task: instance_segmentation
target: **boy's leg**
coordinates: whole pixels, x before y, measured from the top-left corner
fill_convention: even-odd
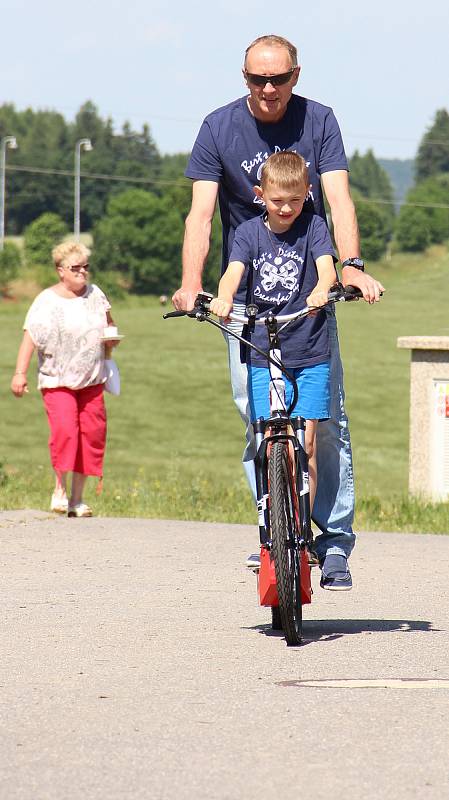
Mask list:
[[[305,427],[305,450],[308,457],[309,484],[310,498],[310,508],[313,510],[314,501],[316,492],[317,478],[316,442],[316,436],[318,420],[314,419],[307,419]]]
[[[354,511],[354,483],[351,446],[348,421],[344,407],[343,369],[341,362],[335,315],[327,315],[330,344],[331,418],[319,423],[317,433],[317,470],[318,474],[317,489],[313,512],[314,520],[323,533],[316,538],[316,549],[319,557],[322,561],[328,553],[349,556],[355,544],[355,536],[352,530]]]
[[[251,423],[262,417],[267,420],[270,415],[269,389],[270,385],[270,373],[268,368],[256,366],[249,366],[247,372],[247,379],[248,401],[249,406]]]
[[[317,480],[316,435],[317,435],[318,421],[329,417],[330,411],[330,367],[328,361],[313,366],[292,370],[295,377],[298,390],[298,399],[291,416],[300,416],[306,421],[304,442],[306,453],[308,457],[308,464],[310,488],[310,507],[313,511]],[[293,394],[293,389],[291,382],[286,381],[286,400],[290,404]]]

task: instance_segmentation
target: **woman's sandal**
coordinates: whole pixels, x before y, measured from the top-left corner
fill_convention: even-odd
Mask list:
[[[87,504],[83,503],[79,503],[72,506],[68,505],[68,517],[76,518],[87,517],[92,517],[93,513],[91,508]]]
[[[53,493],[51,499],[50,510],[56,513],[62,514],[66,514],[68,510],[68,498],[63,496],[59,494]]]

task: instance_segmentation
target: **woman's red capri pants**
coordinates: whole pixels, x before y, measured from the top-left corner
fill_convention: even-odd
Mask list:
[[[62,387],[53,389],[43,389],[42,393],[50,429],[49,446],[52,465],[56,472],[75,472],[92,476],[102,476],[107,427],[106,412],[103,395],[103,383],[77,390]]]

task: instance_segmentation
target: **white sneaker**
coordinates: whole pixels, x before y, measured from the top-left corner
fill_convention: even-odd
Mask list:
[[[50,510],[57,513],[63,514],[67,513],[68,509],[68,500],[67,496],[60,495],[62,494],[53,493],[51,499]]]
[[[83,503],[79,503],[72,506],[70,504],[68,507],[68,517],[75,517],[79,518],[84,517],[92,517],[93,513],[91,508],[87,504]]]

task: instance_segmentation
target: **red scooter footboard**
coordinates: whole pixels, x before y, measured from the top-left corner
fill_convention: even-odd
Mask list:
[[[311,587],[311,569],[309,563],[309,558],[307,550],[305,549],[301,551],[301,566],[300,570],[301,578],[301,600],[302,604],[306,604],[311,603],[312,588]]]
[[[261,564],[258,579],[259,601],[261,606],[278,606],[279,604],[276,584],[275,565],[270,553],[266,548],[262,546],[260,552],[260,558]]]
[[[260,553],[261,564],[258,576],[258,581],[259,601],[261,606],[278,606],[279,604],[276,583],[275,567],[273,558],[268,550],[262,546]],[[301,598],[302,604],[306,604],[311,603],[311,572],[308,560],[307,550],[301,551]]]

